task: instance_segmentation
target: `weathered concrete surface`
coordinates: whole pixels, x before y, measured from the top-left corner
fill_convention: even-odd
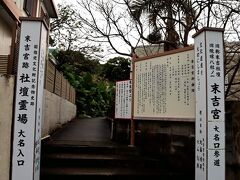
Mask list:
[[[50,92],[46,90],[44,90],[45,100],[44,105],[45,103],[44,113],[45,111],[44,120],[42,124],[42,137],[43,137],[49,134],[55,130],[56,128],[60,127],[64,124],[73,119],[76,115],[76,105]]]
[[[10,159],[11,153],[10,155],[11,149],[11,133],[12,117],[12,113],[14,85],[14,76],[10,76],[0,75],[0,179],[3,180],[9,180],[9,175]]]

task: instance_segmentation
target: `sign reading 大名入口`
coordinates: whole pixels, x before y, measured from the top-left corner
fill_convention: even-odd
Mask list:
[[[28,19],[24,18],[21,23],[21,30],[18,63],[18,72],[16,78],[17,83],[16,84],[15,107],[13,141],[12,164],[12,180],[38,180],[40,175],[40,161],[41,139],[41,124],[43,116],[42,115],[44,80],[45,62],[46,50],[47,30],[42,20],[38,19]]]

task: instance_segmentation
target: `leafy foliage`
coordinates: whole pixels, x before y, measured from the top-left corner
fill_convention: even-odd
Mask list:
[[[50,45],[58,48],[58,51],[53,51],[52,54],[55,58],[57,62],[57,68],[62,71],[65,77],[76,90],[76,103],[78,116],[90,116],[94,117],[99,116],[105,116],[107,112],[111,111],[114,98],[114,85],[116,80],[128,79],[130,71],[130,61],[121,57],[111,59],[105,64],[99,64],[99,53],[102,53],[101,45],[91,45],[91,42],[87,39],[88,34],[82,32],[82,22],[80,18],[78,18],[79,13],[74,7],[66,3],[58,4],[59,18],[52,20],[50,25],[51,27]]]
[[[194,20],[196,15],[196,13],[190,0],[151,0],[147,1],[141,0],[135,0],[131,1],[128,1],[131,14],[134,21],[140,23],[142,18],[147,18],[150,29],[150,32],[145,40],[154,44],[159,44],[157,43],[165,39],[164,45],[164,49],[167,50],[178,48],[180,44],[184,46],[187,46],[188,35],[191,30],[195,28]],[[182,30],[178,32],[179,27]]]
[[[77,21],[76,13],[76,9],[75,9],[69,5],[65,4],[58,4],[59,15],[59,18],[52,20],[50,26],[51,33],[50,40],[50,45],[55,46],[57,45],[60,48],[68,50],[73,49],[76,41],[80,41],[81,37],[78,32],[77,29],[81,28],[81,23],[78,19]]]
[[[114,88],[114,84],[116,80],[123,80],[129,78],[130,68],[130,64],[129,60],[121,57],[117,57],[109,60],[106,64],[100,64],[98,60],[89,58],[82,53],[78,51],[61,51],[53,53],[57,61],[59,62],[58,67],[63,73],[65,77],[76,90],[76,100],[77,110],[78,116],[92,116],[90,117],[104,116],[112,111],[112,106],[114,102],[114,95],[115,91]]]
[[[106,64],[103,65],[103,69],[102,72],[103,76],[110,81],[114,82],[118,80],[124,80],[129,79],[130,71],[130,60],[122,57],[114,57],[116,58],[109,59]]]
[[[82,80],[80,84],[77,89],[77,99],[78,113],[82,115],[89,115],[94,117],[99,116],[105,116],[107,111],[107,110],[111,104],[109,103],[113,100],[112,99],[113,86],[105,81],[95,82],[93,77],[90,73],[86,73],[82,78]]]
[[[81,52],[72,50],[65,51],[61,50],[63,51],[55,52],[54,51],[54,56],[55,56],[58,62],[58,66],[61,71],[66,65],[66,64],[69,65],[73,66],[71,70],[75,72],[76,73],[85,73],[83,72],[97,73],[100,68],[100,64],[98,60],[96,59],[92,59]]]

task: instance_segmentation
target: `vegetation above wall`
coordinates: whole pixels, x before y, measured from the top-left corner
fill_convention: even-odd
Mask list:
[[[76,96],[77,114],[84,117],[88,116],[95,117],[104,116],[111,111],[114,101],[115,85],[115,81],[120,80],[124,80],[125,78],[129,78],[130,66],[130,60],[121,57],[117,57],[110,59],[104,64],[100,64],[99,60],[90,58],[79,51],[74,51],[70,50],[68,51],[55,51],[53,54],[58,62],[58,69],[62,71],[65,77],[69,82],[76,90]]]

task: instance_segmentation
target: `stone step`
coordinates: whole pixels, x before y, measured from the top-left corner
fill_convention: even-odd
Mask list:
[[[104,154],[83,154],[77,153],[79,154],[65,153],[53,153],[49,154],[46,154],[42,155],[42,159],[41,162],[42,166],[47,167],[101,167],[128,167],[157,168],[162,167],[160,168],[168,167],[166,156],[159,159],[141,156],[120,155]]]
[[[87,142],[85,146],[82,142],[81,145],[79,145],[77,143],[73,145],[74,144],[65,144],[57,143],[53,144],[49,143],[50,144],[42,144],[42,151],[45,153],[84,153],[91,154],[89,153],[96,154],[94,153],[101,154],[113,154],[138,155],[139,153],[136,147],[123,146],[109,145],[101,145],[94,143],[92,143],[92,145],[88,143]]]
[[[119,145],[110,145],[98,144],[94,142],[90,143],[89,142],[83,143],[73,142],[60,142],[54,141],[54,143],[42,143],[41,170],[41,180],[76,180],[81,179],[81,180],[93,178],[98,179],[102,177],[105,179],[114,179],[114,180],[126,178],[127,179],[155,178],[163,180],[177,180],[182,179],[187,180],[194,179],[194,174],[190,173],[184,165],[184,162],[180,161],[178,156],[167,155],[155,156],[150,157],[145,155],[143,156],[136,147],[123,146]]]
[[[153,169],[130,168],[118,168],[114,167],[110,168],[100,168],[102,167],[94,168],[81,168],[77,167],[79,168],[53,168],[43,169],[41,172],[41,180],[55,179],[62,180],[62,179],[69,180],[83,179],[90,178],[98,178],[98,179],[102,177],[105,179],[120,179],[124,178],[128,179],[157,178],[162,180],[166,179],[167,180],[171,180],[175,179],[177,180],[182,179],[187,180],[188,178],[187,176],[180,172],[170,173],[166,171],[157,171]]]

